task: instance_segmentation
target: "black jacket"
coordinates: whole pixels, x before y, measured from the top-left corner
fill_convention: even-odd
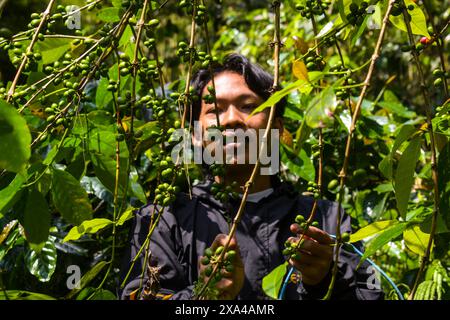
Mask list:
[[[229,232],[229,222],[237,211],[240,201],[231,199],[228,209],[210,194],[211,180],[203,184],[193,187],[193,199],[185,194],[178,196],[175,202],[163,213],[159,222],[152,235],[150,245],[152,265],[158,264],[160,271],[161,296],[165,295],[171,299],[191,299],[193,286],[198,276],[198,261],[205,249],[211,245],[217,234]],[[274,192],[257,203],[247,202],[244,214],[237,229],[236,236],[245,270],[245,283],[237,299],[269,299],[263,292],[261,285],[263,277],[285,261],[282,252],[286,240],[293,235],[288,228],[299,213],[308,218],[314,199],[298,195],[288,183],[278,183],[274,187]],[[383,299],[382,290],[369,289],[367,283],[369,276],[366,269],[369,265],[365,262],[356,270],[359,258],[356,254],[341,249],[337,280],[333,293],[332,299],[351,299],[368,300]],[[133,225],[130,246],[124,260],[122,273],[126,274],[130,266],[130,262],[135,256],[147,236],[153,207],[148,204],[137,212]],[[313,286],[292,283],[287,287],[285,299],[321,299],[327,291],[330,273],[320,284]],[[337,203],[326,201],[320,201],[315,220],[319,222],[319,228],[333,235],[336,230]],[[136,263],[125,287],[120,293],[122,299],[129,299],[140,286],[144,253]],[[343,214],[342,232],[351,232],[350,217]],[[147,280],[145,276],[143,285]]]

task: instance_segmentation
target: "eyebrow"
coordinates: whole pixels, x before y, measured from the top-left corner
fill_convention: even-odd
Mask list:
[[[260,98],[259,96],[255,94],[244,93],[240,95],[235,98],[239,101],[241,101],[249,99],[253,99],[257,100]],[[229,99],[227,98],[223,98],[217,97],[216,99],[218,104],[220,104],[221,102],[225,102]]]

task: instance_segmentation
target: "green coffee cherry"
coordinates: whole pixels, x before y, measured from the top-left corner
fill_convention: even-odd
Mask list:
[[[295,218],[295,222],[299,223],[303,223],[305,221],[305,217],[301,215],[297,215]]]
[[[215,256],[218,256],[223,252],[224,248],[223,246],[219,246],[216,250],[215,252]]]
[[[225,266],[225,270],[228,272],[233,272],[234,270],[234,266],[230,264],[230,265]]]
[[[439,78],[435,80],[433,84],[434,84],[434,86],[438,87],[442,85],[443,81],[442,78]]]
[[[204,255],[209,258],[211,258],[213,254],[212,249],[210,248],[206,248],[208,249],[205,249]]]
[[[210,262],[209,258],[205,256],[205,258],[204,256],[201,260],[201,264],[206,265],[208,265]]]
[[[228,261],[233,261],[236,255],[236,251],[232,250],[231,250],[227,252],[225,258]]]
[[[349,242],[350,238],[350,234],[346,232],[342,233],[341,236],[342,242],[347,243],[345,242]]]
[[[212,274],[213,268],[210,264],[209,266],[205,268],[204,272],[207,277],[208,277]]]

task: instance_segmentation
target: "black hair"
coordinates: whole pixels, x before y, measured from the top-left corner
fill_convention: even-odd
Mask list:
[[[234,72],[243,76],[247,85],[250,89],[264,100],[267,100],[272,94],[274,78],[259,65],[251,62],[244,56],[236,53],[233,53],[226,56],[221,64],[214,65],[212,69],[212,73],[214,76],[226,71]],[[199,119],[201,108],[201,100],[203,89],[211,79],[211,74],[209,69],[199,69],[192,78],[191,85],[195,90],[195,94],[200,98],[192,102],[192,115],[189,114],[191,110],[188,110],[187,119],[190,119],[191,125],[195,121]],[[276,110],[275,117],[283,117],[286,101],[283,97],[276,105]]]

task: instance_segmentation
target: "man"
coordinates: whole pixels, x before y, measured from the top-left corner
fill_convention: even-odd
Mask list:
[[[144,272],[145,278],[141,280],[142,265],[144,261],[144,255],[138,259],[130,278],[121,295],[122,299],[143,298],[142,291],[148,293],[152,284],[159,289],[157,293],[150,293],[150,298],[173,299],[193,299],[194,284],[205,267],[200,262],[207,247],[215,248],[226,243],[230,222],[238,210],[241,198],[232,198],[225,203],[216,200],[210,191],[214,181],[229,183],[236,181],[233,191],[241,194],[254,165],[250,164],[239,164],[235,158],[227,162],[225,177],[208,177],[204,183],[194,186],[192,199],[186,194],[180,194],[172,205],[164,211],[151,237],[149,263],[159,274],[159,284],[156,278],[149,282],[149,272]],[[293,242],[302,230],[294,221],[299,213],[308,219],[314,200],[300,195],[287,183],[282,183],[276,175],[265,175],[258,173],[251,188],[240,224],[229,246],[237,252],[233,262],[233,272],[224,272],[221,280],[215,284],[219,299],[268,299],[262,289],[262,278],[287,259],[282,253],[286,240]],[[219,116],[220,125],[225,129],[265,129],[269,118],[269,109],[251,116],[252,111],[269,97],[274,79],[266,72],[240,55],[232,54],[227,57],[221,66],[214,68],[215,93],[218,111],[213,104],[200,99],[192,107],[192,121],[197,120],[204,129],[216,124]],[[328,235],[336,232],[337,204],[327,201],[319,201],[315,219],[318,223],[317,227],[310,227],[306,233],[306,239],[301,249],[289,262],[297,271],[287,286],[284,299],[320,299],[326,294],[330,282],[333,263],[333,239]],[[383,293],[368,284],[368,264],[364,263],[356,270],[359,259],[355,254],[341,249],[337,278],[332,299],[382,299]],[[130,263],[144,242],[148,232],[152,213],[156,215],[160,208],[149,205],[139,210],[134,223],[130,249],[125,260],[124,271],[128,270]],[[192,84],[199,96],[204,97],[209,93],[212,83],[208,70],[200,70],[193,79]],[[276,117],[272,127],[283,132],[283,103],[277,107]],[[350,217],[344,215],[341,230],[345,232],[351,232]],[[249,160],[248,148],[244,159]],[[231,149],[238,148],[232,143]]]

